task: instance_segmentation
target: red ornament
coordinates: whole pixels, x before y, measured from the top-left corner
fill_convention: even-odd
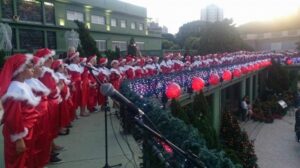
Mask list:
[[[222,78],[224,81],[230,81],[232,78],[232,74],[229,70],[225,70],[223,73]]]
[[[243,66],[241,67],[241,71],[243,74],[247,74],[249,71],[248,67],[247,66]]]
[[[241,76],[241,70],[239,68],[235,68],[237,69],[234,69],[233,73],[233,77],[238,78]]]
[[[218,76],[219,75],[214,73],[210,75],[209,80],[209,84],[212,85],[217,85],[219,82],[220,77]]]
[[[290,59],[288,59],[286,62],[287,65],[290,65],[294,62]]]
[[[166,94],[169,99],[177,98],[179,97],[181,93],[181,89],[179,85],[177,83],[173,82],[171,83],[169,83],[166,89]]]
[[[204,80],[202,78],[198,77],[194,77],[192,80],[192,89],[195,91],[200,91],[204,88],[205,84]]]

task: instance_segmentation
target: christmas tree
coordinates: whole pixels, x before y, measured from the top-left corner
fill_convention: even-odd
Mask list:
[[[242,164],[244,168],[252,168],[257,167],[257,158],[255,154],[254,149],[253,143],[249,141],[248,135],[243,131],[241,130],[237,120],[230,112],[226,112],[223,116],[221,132],[221,137],[225,147],[229,149],[225,151],[229,151],[231,152],[227,155],[230,156],[239,157],[237,158],[232,158],[232,160],[239,161],[241,165]]]
[[[191,123],[190,122],[187,114],[183,111],[181,106],[179,102],[175,99],[172,99],[170,106],[171,110],[173,116],[184,121],[187,124]]]
[[[77,24],[78,28],[76,31],[78,32],[80,40],[80,45],[78,49],[78,50],[80,53],[82,55],[87,57],[96,54],[98,56],[100,56],[100,53],[96,45],[96,43],[92,36],[91,36],[89,31],[85,25],[85,24],[77,20],[75,21],[73,21]]]

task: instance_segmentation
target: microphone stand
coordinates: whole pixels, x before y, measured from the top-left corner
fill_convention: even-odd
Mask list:
[[[181,155],[186,158],[185,162],[185,166],[186,166],[189,168],[191,168],[192,165],[196,166],[198,168],[206,168],[205,164],[201,161],[200,160],[198,156],[189,151],[187,152],[178,147],[174,144],[168,140],[167,139],[144,123],[140,116],[136,116],[134,119],[135,123],[149,133],[154,137],[164,142]]]
[[[107,96],[105,96],[104,107],[105,123],[105,164],[103,168],[104,168],[121,167],[122,165],[121,163],[116,165],[110,166],[108,163],[108,144],[107,127],[107,112],[109,111],[108,100]],[[99,87],[101,86],[102,82],[94,75],[93,70],[95,71],[94,68],[88,66],[84,66],[89,70],[90,73],[96,81]],[[100,90],[99,88],[98,90]]]

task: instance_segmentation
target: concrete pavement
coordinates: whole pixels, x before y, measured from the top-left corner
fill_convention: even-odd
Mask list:
[[[250,140],[253,140],[255,144],[255,151],[258,158],[258,164],[260,168],[300,168],[300,143],[296,142],[294,130],[295,118],[294,114],[294,110],[291,110],[283,119],[279,120],[274,120],[274,123],[268,124],[257,122],[250,121],[241,124],[242,129],[246,130],[249,136]]]

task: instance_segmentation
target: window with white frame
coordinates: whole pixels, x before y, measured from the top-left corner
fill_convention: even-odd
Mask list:
[[[144,42],[136,42],[136,45],[139,50],[144,50]]]
[[[139,29],[141,32],[144,28],[144,24],[140,23],[139,24]]]
[[[106,40],[95,40],[96,42],[97,47],[99,50],[100,51],[105,51],[106,49]]]
[[[126,28],[126,20],[120,20],[121,29],[122,28]]]
[[[126,51],[127,49],[127,42],[125,41],[112,41],[112,49],[114,50],[116,47],[117,45],[120,49],[120,51]]]
[[[71,20],[72,21],[77,20],[83,22],[84,20],[83,21],[84,16],[83,18],[83,13],[75,11],[67,10],[67,20]]]
[[[112,27],[116,27],[117,25],[117,20],[114,18],[112,18],[111,21],[111,25]]]
[[[92,24],[96,24],[105,25],[105,18],[103,16],[91,15],[91,22]]]
[[[137,23],[133,22],[131,24],[131,29],[136,29],[136,24]]]

